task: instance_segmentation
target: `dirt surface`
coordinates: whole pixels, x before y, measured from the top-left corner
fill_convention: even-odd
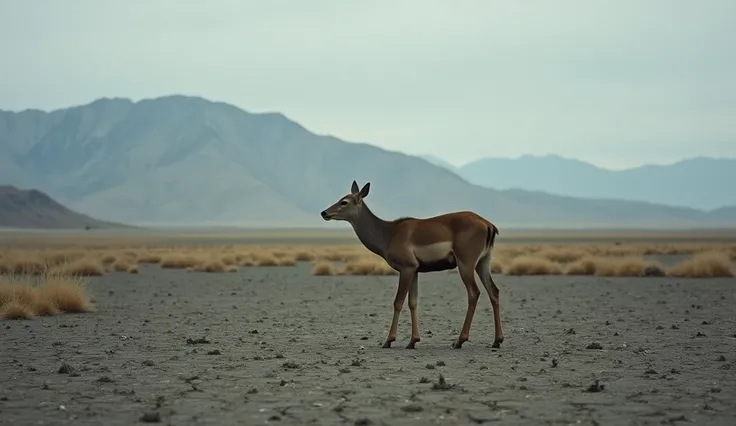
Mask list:
[[[408,307],[402,312],[398,340],[392,349],[380,349],[391,319],[396,277],[311,277],[309,264],[292,267],[254,267],[227,274],[190,273],[143,266],[140,276],[116,273],[88,280],[98,311],[91,314],[57,316],[25,321],[0,321],[0,425],[132,425],[146,420],[175,425],[310,424],[331,425],[480,424],[500,421],[504,424],[681,424],[736,425],[736,287],[733,279],[606,279],[594,277],[495,277],[500,288],[505,341],[499,350],[492,349],[493,323],[488,296],[483,292],[468,341],[459,351],[449,348],[464,320],[466,293],[456,273],[420,274],[419,318],[422,340],[415,350],[404,349],[410,334]],[[446,386],[436,386],[442,374]]]

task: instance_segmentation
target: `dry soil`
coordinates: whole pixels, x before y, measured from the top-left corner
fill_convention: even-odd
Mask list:
[[[0,425],[130,425],[146,421],[177,425],[322,424],[326,425],[503,424],[683,424],[736,425],[736,287],[733,279],[706,279],[495,276],[501,291],[505,341],[499,350],[492,349],[493,321],[487,295],[483,292],[468,341],[459,351],[449,348],[463,322],[467,295],[456,273],[420,274],[419,319],[422,340],[415,350],[404,349],[409,337],[409,310],[402,313],[398,340],[391,349],[381,349],[391,318],[396,277],[311,276],[309,263],[291,267],[243,267],[236,273],[195,273],[142,265],[140,274],[114,273],[87,279],[97,312],[0,323]]]

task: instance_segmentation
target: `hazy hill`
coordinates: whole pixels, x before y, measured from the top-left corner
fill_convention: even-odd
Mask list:
[[[711,215],[699,210],[611,200],[586,200],[525,191],[498,191],[471,184],[447,170],[416,157],[384,150],[367,144],[348,143],[330,136],[316,135],[278,113],[253,114],[221,102],[212,102],[196,97],[168,96],[135,102],[125,99],[99,99],[89,104],[45,113],[40,111],[0,112],[0,155],[9,166],[0,177],[10,182],[42,189],[74,209],[101,218],[129,223],[208,224],[338,226],[324,223],[318,213],[348,191],[352,180],[372,183],[369,203],[376,213],[387,218],[406,215],[427,216],[453,210],[473,209],[503,226],[609,226],[714,225]],[[728,211],[718,221],[734,223]]]
[[[125,225],[101,221],[68,209],[40,191],[34,190],[22,190],[12,186],[0,186],[0,227],[21,228],[68,229],[118,228],[129,227]]]
[[[542,156],[525,155],[518,158],[484,158],[459,167],[454,167],[435,158],[426,159],[448,168],[472,183],[499,189],[517,188],[585,198],[596,197],[645,201],[676,206],[684,206],[702,209],[713,209],[726,206],[736,206],[736,192],[731,188],[736,180],[736,159],[693,158],[668,165],[649,165],[618,171],[604,169],[582,161],[552,155]]]

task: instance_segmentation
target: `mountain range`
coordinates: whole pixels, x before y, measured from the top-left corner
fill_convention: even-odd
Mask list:
[[[252,113],[223,102],[215,102],[194,96],[173,95],[135,101],[123,98],[101,98],[87,104],[47,112],[42,110],[0,111],[0,184],[42,191],[74,210],[109,221],[148,225],[335,226],[320,219],[319,212],[348,192],[352,181],[371,182],[371,192],[366,201],[377,215],[389,219],[401,216],[423,217],[456,210],[474,210],[503,227],[708,227],[733,225],[736,221],[735,209],[708,211],[686,207],[673,207],[651,202],[616,200],[600,195],[586,199],[527,190],[490,188],[469,182],[467,178],[420,158],[366,144],[347,142],[332,136],[315,134],[279,113]]]
[[[643,201],[667,205],[709,210],[736,205],[736,192],[731,188],[736,179],[736,159],[698,157],[684,160],[668,165],[647,165],[621,170],[605,169],[586,162],[554,155],[535,156],[525,155],[515,158],[482,158],[457,167],[433,155],[424,155],[423,159],[452,171],[471,183],[495,189],[521,189],[546,192],[551,194],[585,198],[597,197],[635,201]]]
[[[0,228],[53,229],[131,228],[126,225],[102,221],[90,217],[71,210],[58,203],[46,194],[34,189],[28,190],[22,190],[12,186],[0,185]]]

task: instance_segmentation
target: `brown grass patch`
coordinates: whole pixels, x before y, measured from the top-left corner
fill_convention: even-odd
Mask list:
[[[343,268],[338,273],[338,275],[355,275],[359,276],[364,275],[398,275],[398,272],[392,268],[382,259],[378,259],[362,258],[364,259],[353,260],[345,263]]]
[[[335,275],[335,271],[332,263],[325,261],[319,261],[314,264],[312,271],[312,275],[321,276],[328,276]]]
[[[52,270],[54,273],[63,275],[82,276],[101,276],[105,274],[105,267],[99,259],[91,257],[84,257],[84,258],[56,266]]]
[[[37,316],[56,315],[64,312],[73,313],[91,312],[93,309],[85,291],[84,283],[74,276],[55,273],[46,273],[41,276],[34,276],[28,275],[22,276],[0,277],[0,317],[6,319],[28,319]]]
[[[201,261],[195,257],[191,255],[176,253],[167,255],[161,258],[160,263],[161,268],[170,269],[180,269],[195,268]],[[143,262],[142,261],[139,257],[139,262]]]
[[[668,275],[675,277],[688,278],[700,278],[733,277],[735,274],[732,262],[728,253],[724,252],[709,251],[695,254],[690,258],[683,261],[675,265],[668,270]]]
[[[512,259],[510,266],[504,270],[506,275],[514,275],[518,276],[525,275],[559,275],[563,272],[560,265],[547,259],[528,255],[523,255]]]

